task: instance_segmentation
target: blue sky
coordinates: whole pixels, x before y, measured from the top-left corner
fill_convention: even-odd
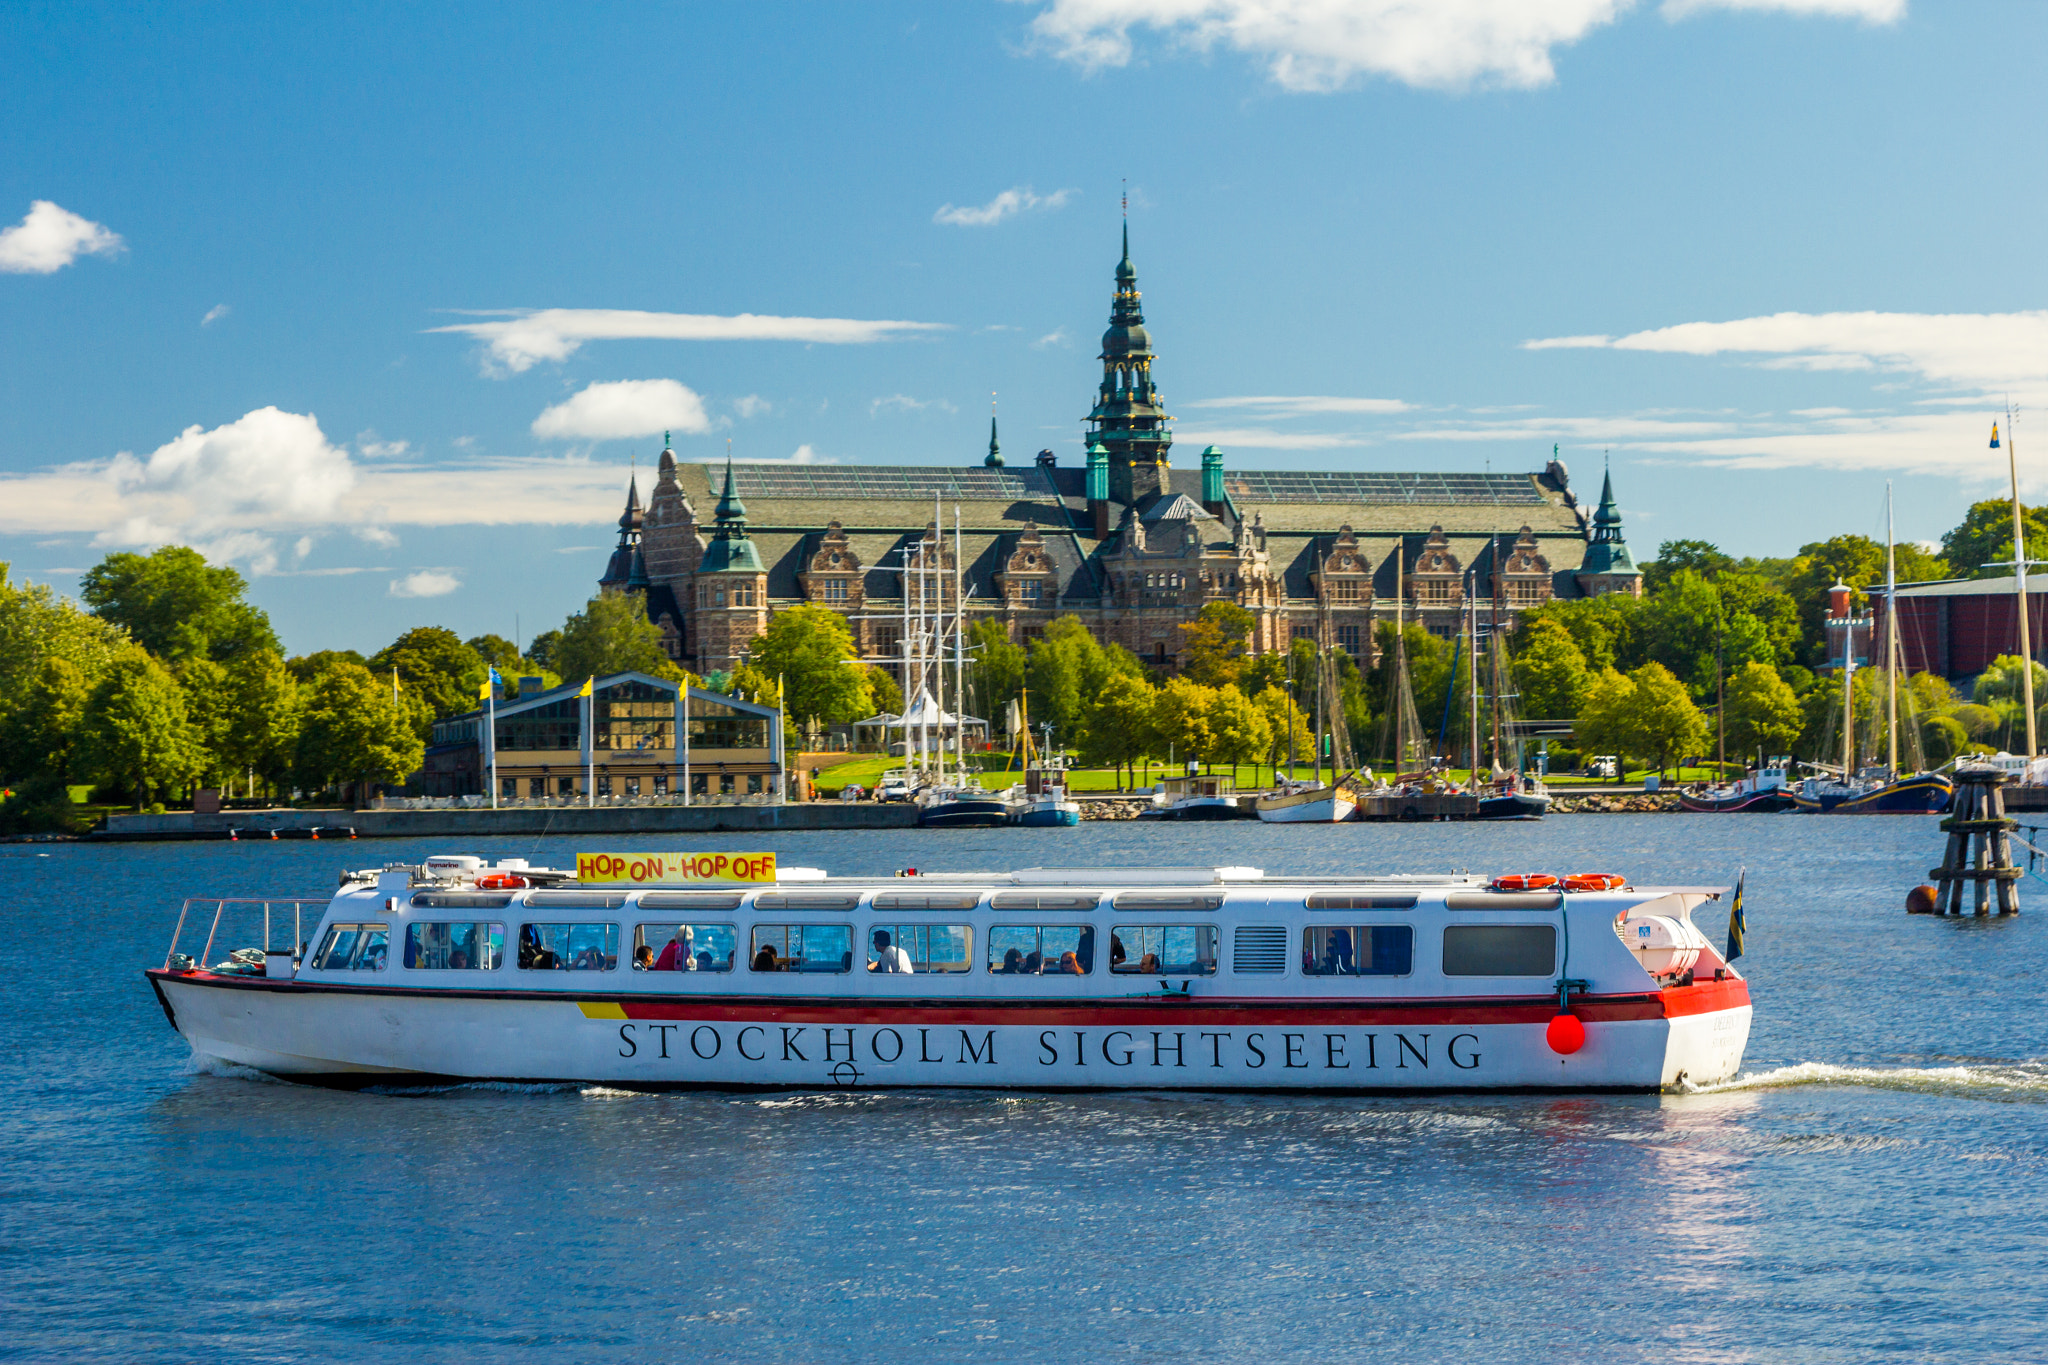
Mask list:
[[[108,550],[190,542],[242,568],[291,649],[375,648],[417,623],[530,636],[581,604],[602,567],[631,459],[648,468],[669,425],[680,456],[874,463],[974,463],[998,392],[1006,453],[1077,459],[1108,302],[1121,188],[1182,462],[1213,440],[1236,467],[1535,470],[1555,442],[1589,494],[1610,451],[1632,545],[1701,536],[1737,553],[1779,553],[1844,530],[1881,534],[1884,480],[1897,480],[1901,538],[1936,538],[2005,477],[1985,439],[2008,394],[2022,408],[2020,456],[2048,456],[2048,330],[2041,266],[2043,96],[2033,87],[2048,6],[1891,0],[1445,0],[1414,13],[1390,0],[956,0],[955,4],[527,6],[12,6],[0,26],[0,559],[65,591]]]

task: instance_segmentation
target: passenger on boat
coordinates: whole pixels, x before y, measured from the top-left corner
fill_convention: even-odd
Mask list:
[[[1339,927],[1330,931],[1321,970],[1323,974],[1357,974],[1350,929]]]
[[[1157,973],[1160,969],[1159,959],[1157,955],[1152,953],[1146,953],[1139,963],[1139,972],[1143,974]]]
[[[654,951],[651,946],[643,944],[635,950],[633,965],[635,970],[648,970],[652,968],[655,958]]]
[[[470,960],[468,954],[460,948],[452,950],[448,955],[448,968],[454,970],[467,970],[470,966]]]
[[[752,970],[759,972],[775,972],[783,969],[772,946],[765,943],[757,953],[752,965]]]
[[[1118,935],[1112,933],[1110,952],[1110,962],[1111,970],[1115,971],[1122,967],[1127,959],[1127,953],[1123,943]]]
[[[910,974],[915,970],[908,955],[901,947],[893,946],[890,931],[877,929],[874,933],[875,960],[869,965],[868,971],[892,974]]]
[[[1021,969],[1022,974],[1034,975],[1041,974],[1043,969],[1043,959],[1041,953],[1036,950],[1025,956]]]
[[[714,964],[713,955],[707,950],[700,950],[697,954],[695,960],[695,970],[709,972],[719,970]]]
[[[552,951],[545,948],[538,928],[533,925],[524,925],[521,930],[518,954],[518,966],[523,969],[553,970],[559,965],[557,955]]]
[[[1058,966],[1058,971],[1063,974],[1080,975],[1086,974],[1075,952],[1070,950],[1062,954]]]
[[[1019,949],[1011,948],[1004,954],[1003,963],[997,974],[1018,974],[1022,971],[1023,955]]]
[[[690,926],[686,924],[678,926],[671,941],[666,945],[652,970],[660,971],[697,970],[694,950],[694,935]]]

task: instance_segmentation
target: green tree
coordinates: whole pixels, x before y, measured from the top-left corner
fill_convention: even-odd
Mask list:
[[[1664,666],[1651,661],[1629,675],[1635,691],[1628,712],[1638,752],[1657,757],[1659,773],[1688,754],[1701,752],[1709,735],[1707,722],[1681,682]]]
[[[1924,718],[1921,727],[1922,742],[1928,764],[1939,767],[1965,751],[1969,745],[1969,735],[1960,722],[1950,715],[1934,715]]]
[[[1640,662],[1636,641],[1637,624],[1644,605],[1643,600],[1624,594],[1612,594],[1595,598],[1557,599],[1523,613],[1523,629],[1539,618],[1555,621],[1570,634],[1590,670],[1631,668]]]
[[[1156,732],[1157,692],[1143,677],[1120,673],[1111,676],[1096,699],[1080,751],[1083,764],[1131,771],[1132,779],[1127,785],[1135,786],[1136,763],[1159,752],[1162,746]]]
[[[1804,726],[1804,716],[1798,698],[1773,667],[1753,660],[1729,676],[1726,686],[1726,730],[1729,747],[1738,754],[1748,755],[1760,752],[1767,756],[1790,752]]]
[[[229,732],[234,718],[233,701],[227,686],[228,670],[222,665],[204,656],[193,656],[176,665],[174,671],[186,700],[188,715],[203,754],[203,770],[196,777],[211,785],[220,785],[227,772],[226,753]]]
[[[1200,685],[1183,676],[1170,677],[1156,693],[1152,728],[1160,744],[1168,749],[1177,767],[1191,761],[1206,762],[1214,747],[1215,737],[1210,727],[1214,704],[1214,690]]]
[[[1981,501],[1971,505],[1962,523],[1941,537],[1941,558],[1950,572],[1963,577],[1984,578],[2008,578],[2012,577],[2013,543],[2012,501],[2008,498]],[[2048,544],[2048,509],[2030,508],[2022,504],[2021,512],[2030,556]]]
[[[109,555],[86,573],[81,581],[82,600],[100,617],[120,627],[152,654],[170,663],[197,656],[224,662],[255,648],[280,648],[266,613],[245,601],[246,582],[234,568],[209,565],[200,553],[185,546],[165,546],[146,556],[126,552]]]
[[[1240,764],[1258,762],[1266,756],[1272,744],[1272,731],[1263,711],[1234,684],[1228,683],[1214,689],[1208,721],[1212,742],[1213,761],[1230,763],[1234,778]]]
[[[371,673],[387,681],[395,672],[402,685],[401,695],[409,690],[422,705],[423,719],[416,719],[424,735],[432,720],[469,711],[477,707],[481,688],[489,673],[485,661],[453,631],[442,627],[419,627],[409,630],[367,662]]]
[[[315,678],[306,691],[297,754],[297,769],[301,784],[310,789],[357,785],[365,789],[375,782],[402,783],[422,765],[425,746],[405,705],[392,699],[390,688],[361,666],[339,661]]]
[[[512,642],[499,635],[487,633],[463,642],[486,664],[497,668],[509,679],[516,671],[525,667],[526,661]]]
[[[1636,754],[1639,737],[1634,727],[1635,685],[1630,678],[1611,667],[1606,667],[1593,676],[1583,696],[1574,724],[1574,742],[1582,753],[1589,755],[1612,753],[1621,756],[1621,770],[1626,771],[1628,758]]]
[[[873,713],[873,700],[865,669],[859,666],[859,652],[844,618],[826,607],[803,604],[775,615],[766,631],[751,644],[748,657],[753,667],[769,677],[780,679],[789,715],[801,724],[860,720]]]
[[[61,785],[71,774],[73,754],[91,694],[83,670],[69,658],[53,655],[45,657],[15,706],[0,719],[0,764],[5,772],[19,778],[48,777]]]
[[[324,650],[289,659],[286,667],[296,682],[302,686],[309,684],[336,664],[345,663],[367,668],[368,659],[357,650],[339,650]]]
[[[185,697],[174,676],[157,660],[137,649],[108,670],[94,689],[83,717],[80,753],[81,766],[133,791],[139,805],[197,777],[207,761],[200,739],[190,721]]]
[[[1592,677],[1584,656],[1566,628],[1553,618],[1541,617],[1525,621],[1514,661],[1514,673],[1525,714],[1537,718],[1560,719],[1576,716]]]
[[[893,675],[880,666],[870,666],[866,672],[871,695],[876,713],[902,714],[904,710],[904,699],[900,688]]]
[[[1675,573],[1681,570],[1688,570],[1709,581],[1737,567],[1737,562],[1714,545],[1706,541],[1681,539],[1662,543],[1654,560],[1642,566],[1643,586],[1646,594],[1653,595],[1661,591]]]
[[[1249,638],[1257,621],[1251,613],[1231,602],[1219,600],[1204,604],[1195,620],[1182,625],[1187,661],[1185,675],[1202,686],[1217,687],[1236,682],[1244,668]]]
[[[231,775],[236,769],[252,771],[276,794],[287,788],[296,758],[301,722],[300,686],[276,651],[256,650],[235,661],[228,669],[226,683],[231,715],[223,751]]]
[[[1827,644],[1823,623],[1829,608],[1829,591],[1838,581],[1852,589],[1851,606],[1861,611],[1865,598],[1862,590],[1872,583],[1882,583],[1885,572],[1885,546],[1861,535],[1844,535],[1800,547],[1785,587],[1798,609],[1806,661],[1817,667],[1826,663]]]
[[[1054,726],[1057,743],[1078,744],[1086,732],[1089,705],[1111,675],[1143,670],[1127,651],[1101,646],[1078,617],[1062,616],[1050,622],[1044,635],[1031,643],[1025,673],[1030,692],[1030,710],[1034,726],[1048,721]]]
[[[635,593],[601,595],[590,600],[583,611],[570,616],[554,642],[549,646],[547,659],[535,659],[557,672],[565,682],[580,682],[590,677],[635,671],[670,681],[682,681],[689,675],[670,660],[663,647],[660,629],[647,619],[642,599]],[[541,638],[536,638],[535,649],[541,648]]]
[[[1696,696],[1711,696],[1715,689],[1717,647],[1724,666],[1731,671],[1750,661],[1776,663],[1789,660],[1799,641],[1796,609],[1789,596],[1747,575],[1730,572],[1712,582],[1688,568],[1675,571],[1662,590],[1639,612],[1637,637],[1644,656],[1661,664],[1690,685]]]
[[[46,585],[15,585],[10,581],[8,565],[0,561],[0,764],[6,765],[0,775],[21,777],[45,760],[22,755],[44,752],[32,738],[26,751],[17,751],[5,738],[10,732],[10,717],[26,702],[50,659],[61,659],[77,670],[79,685],[90,690],[113,663],[133,649],[123,630],[79,609],[74,603],[59,597]]]
[[[1270,738],[1266,760],[1276,766],[1286,761],[1290,753],[1300,760],[1312,760],[1314,755],[1313,739],[1310,733],[1311,719],[1282,686],[1268,686],[1257,694],[1254,700],[1267,722]],[[1268,654],[1262,658],[1276,657]]]
[[[970,673],[969,684],[975,704],[993,724],[1000,720],[1003,707],[1018,698],[1023,689],[1028,659],[1027,651],[1010,639],[1007,627],[1001,621],[986,619],[974,623],[969,630]]]
[[[549,630],[535,636],[528,646],[527,658],[542,668],[552,670],[559,674],[561,670],[555,660],[555,655],[560,646],[563,634],[562,630]]]

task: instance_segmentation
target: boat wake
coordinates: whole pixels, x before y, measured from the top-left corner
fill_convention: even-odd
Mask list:
[[[1844,1066],[1812,1061],[1739,1076],[1731,1080],[1702,1086],[1684,1085],[1686,1095],[1804,1087],[1857,1087],[2014,1100],[2040,1097],[2048,1100],[2048,1064],[2035,1063],[1883,1068]]]
[[[286,1084],[277,1078],[261,1071],[208,1055],[194,1052],[187,1059],[183,1069],[185,1075],[240,1080],[272,1085]]]

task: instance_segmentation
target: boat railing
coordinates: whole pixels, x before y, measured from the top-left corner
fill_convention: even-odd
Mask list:
[[[194,962],[205,968],[225,919],[232,935],[245,927],[252,934],[260,917],[263,954],[272,952],[273,925],[288,909],[293,923],[291,951],[296,956],[304,947],[305,908],[311,905],[316,923],[329,902],[326,898],[312,897],[192,897],[184,900],[163,964],[167,971],[179,956],[179,945],[188,922],[205,919],[208,925],[205,943]]]

